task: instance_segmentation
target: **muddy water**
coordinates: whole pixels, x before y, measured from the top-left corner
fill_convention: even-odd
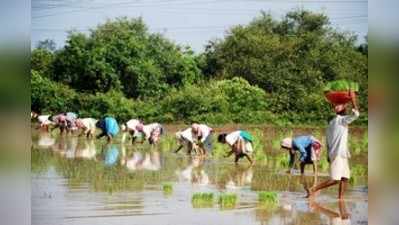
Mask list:
[[[240,161],[240,166],[234,166],[231,159],[220,159],[189,157],[182,152],[176,154],[164,149],[150,149],[146,146],[133,146],[129,144],[121,144],[115,139],[114,144],[108,145],[103,141],[92,141],[72,136],[61,137],[56,134],[40,133],[32,131],[32,224],[130,224],[179,225],[234,224],[367,224],[368,193],[367,188],[367,173],[358,175],[355,182],[350,185],[345,201],[340,203],[336,199],[337,188],[323,191],[313,203],[304,198],[304,187],[327,178],[327,171],[321,171],[321,176],[315,180],[310,171],[306,172],[307,176],[289,175],[284,172],[286,169],[273,162],[273,157],[264,163],[257,163],[251,168],[245,160]],[[213,192],[217,197],[221,192],[236,193],[238,197],[237,205],[232,209],[220,208],[215,198],[214,204],[205,208],[196,208],[191,203],[191,195],[198,192]],[[280,200],[276,207],[262,207],[257,204],[257,191],[277,191]],[[367,155],[354,157],[352,166],[367,168]],[[170,194],[162,192],[162,186],[165,182],[173,185],[173,190]]]

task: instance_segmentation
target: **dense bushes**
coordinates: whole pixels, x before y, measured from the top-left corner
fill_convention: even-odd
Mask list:
[[[360,86],[359,97],[360,107],[362,111],[361,118],[357,123],[367,124],[367,99],[368,95],[367,76],[367,54],[356,45],[356,37],[333,30],[329,25],[328,18],[323,15],[300,10],[288,13],[282,20],[275,20],[269,15],[264,13],[245,26],[240,25],[232,28],[223,39],[210,42],[203,54],[195,55],[189,48],[177,45],[159,34],[151,34],[141,19],[120,18],[98,26],[87,35],[71,31],[63,48],[55,51],[44,48],[33,49],[31,58],[32,70],[31,83],[32,87],[31,108],[36,111],[56,113],[62,111],[76,111],[82,116],[100,117],[106,115],[113,115],[119,120],[126,120],[130,118],[140,118],[147,121],[174,122],[240,123],[268,123],[281,125],[302,123],[313,124],[324,124],[332,115],[331,109],[323,95],[323,87],[329,81],[344,78],[358,82]]]
[[[360,83],[360,107],[367,112],[368,75],[367,64],[367,57],[355,46],[356,38],[350,34],[337,32],[328,26],[329,22],[326,16],[306,11],[295,11],[289,13],[280,21],[274,19],[268,14],[264,13],[245,26],[240,25],[233,27],[223,39],[212,42],[208,45],[203,57],[201,67],[206,76],[228,79],[237,76],[245,78],[253,85],[257,85],[269,94],[269,110],[279,114],[292,113],[298,115],[304,120],[310,118],[319,120],[329,114],[330,110],[323,97],[323,87],[329,81],[345,78]]]
[[[79,93],[63,85],[59,84],[39,75],[36,71],[32,71],[31,94],[31,101],[34,106],[33,110],[39,110],[43,113],[53,112],[74,111],[78,112],[81,117],[92,117],[99,118],[106,115],[115,116],[118,120],[125,121],[131,118],[140,118],[148,121],[157,120],[163,122],[170,122],[183,121],[181,122],[199,121],[212,123],[245,122],[258,122],[271,121],[274,116],[267,112],[267,99],[263,90],[253,86],[241,78],[236,78],[229,80],[214,81],[209,85],[205,84],[197,86],[192,85],[188,85],[183,88],[170,91],[162,100],[150,99],[146,101],[130,99],[126,98],[123,93],[116,91],[110,91],[106,93],[89,94],[85,93]]]
[[[141,18],[135,19],[120,18],[113,21],[108,21],[90,32],[89,36],[76,32],[70,32],[64,48],[55,52],[55,57],[52,68],[52,79],[58,82],[64,83],[77,90],[92,93],[100,92],[105,93],[111,90],[121,90],[126,97],[133,98],[158,97],[165,93],[168,88],[181,86],[186,83],[191,83],[198,80],[200,72],[190,51],[186,51],[160,35],[149,33]],[[36,55],[38,50],[34,50],[32,62],[36,61]]]

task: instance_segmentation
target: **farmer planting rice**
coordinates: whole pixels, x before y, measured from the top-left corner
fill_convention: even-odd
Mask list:
[[[252,144],[253,138],[251,134],[246,131],[240,130],[233,132],[229,134],[225,133],[220,134],[218,137],[218,142],[225,144],[226,143],[231,147],[231,151],[225,156],[227,157],[231,156],[234,152],[235,156],[235,163],[237,164],[239,159],[243,157],[246,157],[251,164],[253,164],[253,160],[251,159],[250,155],[253,151]]]
[[[118,134],[119,130],[119,127],[117,122],[115,118],[111,117],[105,117],[105,118],[98,121],[97,120],[96,126],[102,130],[102,133],[97,136],[98,139],[104,136],[107,136],[107,141],[110,142],[111,142],[113,137],[114,137]]]
[[[144,125],[141,123],[137,125],[136,126],[137,131],[141,133],[143,136],[143,141],[146,140],[152,145],[157,144],[160,139],[160,137],[163,133],[163,128],[161,124],[157,123],[153,123],[146,125]]]
[[[78,117],[76,113],[71,112],[67,112],[65,115],[65,117],[67,124],[67,132],[70,132],[71,133],[79,129],[77,127],[76,125],[76,121]]]
[[[290,169],[288,171],[289,174],[293,170],[295,163],[295,158],[296,150],[300,152],[300,169],[302,176],[304,173],[304,169],[306,164],[313,164],[313,171],[316,176],[317,174],[317,166],[316,162],[318,161],[320,156],[321,144],[319,140],[312,136],[297,136],[299,137],[292,138],[288,137],[282,140],[281,147],[289,152],[290,156],[289,165]]]
[[[96,130],[96,124],[98,120],[97,120],[93,118],[84,118],[82,119],[77,119],[75,123],[78,129],[82,129],[82,131],[80,135],[79,136],[85,135],[88,138],[93,138],[95,134]]]
[[[132,143],[133,145],[137,138],[141,136],[141,134],[136,128],[136,126],[142,124],[139,119],[132,119],[121,125],[121,129],[123,133],[122,142],[123,143],[125,142],[127,133],[129,133],[132,139]]]
[[[53,129],[59,128],[60,130],[60,132],[62,135],[67,128],[66,113],[61,113],[52,117],[52,121],[53,121],[55,125]]]
[[[198,146],[201,152],[201,154],[205,155],[212,150],[212,128],[211,128],[204,124],[201,124],[193,123],[191,127],[193,144],[194,142],[194,147]]]
[[[348,149],[348,125],[359,117],[359,113],[354,93],[353,92],[349,95],[351,96],[352,109],[353,115],[346,115],[346,104],[335,105],[334,108],[336,115],[330,122],[326,132],[327,140],[328,161],[330,164],[330,179],[319,184],[314,187],[307,190],[307,197],[312,197],[316,191],[332,186],[332,185],[339,184],[339,189],[338,198],[343,199],[344,194],[348,181],[350,177],[350,172],[349,163],[350,153]]]
[[[179,144],[179,146],[175,151],[175,153],[179,152],[182,148],[186,148],[187,150],[187,154],[190,155],[192,154],[190,153],[194,150],[196,154],[202,154],[203,151],[198,148],[200,148],[194,141],[192,135],[192,129],[191,127],[186,129],[185,130],[176,132],[176,137]]]
[[[41,129],[43,131],[49,131],[49,127],[54,124],[54,122],[50,120],[51,115],[43,115],[33,114],[33,119],[37,119],[39,123],[39,127],[38,125],[37,129]]]

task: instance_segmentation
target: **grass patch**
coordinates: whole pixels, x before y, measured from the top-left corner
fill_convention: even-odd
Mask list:
[[[258,200],[261,206],[272,206],[274,207],[278,205],[279,199],[278,201],[278,196],[276,192],[263,191],[258,193]]]
[[[214,194],[212,193],[194,193],[191,201],[194,208],[205,208],[212,207],[213,205]]]
[[[234,208],[236,206],[237,200],[238,199],[236,194],[221,194],[219,197],[218,204],[219,202],[220,208]]]
[[[164,183],[162,186],[163,192],[165,195],[171,195],[173,191],[173,187],[172,184],[168,183]]]

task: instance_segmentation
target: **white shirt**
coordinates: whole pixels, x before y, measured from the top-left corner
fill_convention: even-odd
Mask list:
[[[132,119],[127,122],[126,123],[127,128],[130,130],[138,131],[136,129],[136,127],[139,123],[140,125],[140,121],[136,119]]]
[[[162,126],[158,123],[150,123],[152,124],[144,125],[143,128],[143,133],[145,134],[145,138],[147,139],[150,138],[152,132],[159,127],[160,127]]]
[[[236,131],[229,134],[225,137],[226,142],[231,146],[233,146],[237,141],[241,139],[242,140],[246,143],[245,144],[243,151],[246,153],[252,153],[253,151],[252,144],[241,137],[240,133],[242,132],[240,131]]]
[[[137,129],[136,130],[136,126],[140,124],[141,122],[139,120],[135,119],[133,119],[129,120],[127,123],[126,121],[127,130],[132,131],[134,131],[134,135],[132,136],[136,137],[139,137],[140,135]]]
[[[329,157],[332,162],[338,155],[344,158],[350,158],[350,153],[348,149],[348,124],[352,123],[355,120],[359,117],[359,112],[353,108],[353,115],[346,115],[344,116],[338,115],[332,120],[330,122],[326,132],[327,140],[327,149]]]
[[[52,115],[40,115],[39,117],[38,115],[38,120],[42,126],[45,125],[47,125],[52,124],[52,120],[51,122],[50,117]]]
[[[206,139],[210,134],[212,130],[212,128],[208,127],[209,126],[203,124],[199,124],[198,127],[198,132],[201,136],[202,134],[200,142],[202,143],[205,142]],[[193,137],[193,139],[198,139],[198,136],[194,134]]]
[[[97,120],[92,118],[84,118],[79,120],[81,121],[81,122],[85,128],[89,130],[96,129],[96,124]]]
[[[240,131],[237,131],[233,132],[229,134],[225,137],[226,142],[231,146],[233,146],[241,137],[240,135]]]
[[[180,136],[182,139],[191,143],[195,142],[193,141],[192,130],[191,128],[189,128],[185,129],[186,130],[180,132]]]

